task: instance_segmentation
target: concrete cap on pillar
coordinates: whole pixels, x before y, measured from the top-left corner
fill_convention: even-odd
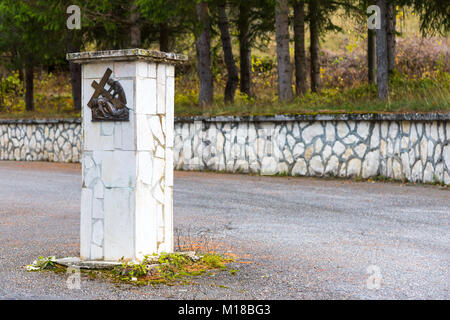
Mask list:
[[[112,50],[102,51],[83,52],[73,53],[68,53],[66,56],[67,60],[76,63],[88,63],[96,60],[109,61],[146,60],[144,61],[163,62],[173,64],[185,63],[189,58],[185,55],[173,53],[169,53],[153,50],[135,48],[133,49]]]

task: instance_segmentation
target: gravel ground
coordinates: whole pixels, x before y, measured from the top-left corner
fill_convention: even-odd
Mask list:
[[[194,284],[186,286],[146,286],[116,285],[104,280],[93,280],[83,277],[80,290],[68,290],[66,283],[67,275],[48,272],[27,272],[23,267],[39,256],[78,256],[79,249],[80,165],[74,164],[0,162],[0,299],[449,299],[450,275],[450,190],[432,186],[409,186],[391,183],[356,182],[341,180],[276,177],[186,172],[175,172],[174,217],[178,244],[199,243],[207,248],[238,255],[238,262],[229,266],[239,271],[234,275],[226,271],[194,279]],[[368,289],[366,281],[371,274],[366,270],[371,266],[381,272],[380,289]]]

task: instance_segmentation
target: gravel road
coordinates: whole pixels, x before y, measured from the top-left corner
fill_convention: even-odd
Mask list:
[[[193,279],[195,284],[187,286],[146,286],[116,285],[106,281],[83,278],[80,290],[68,290],[66,283],[67,275],[48,272],[28,272],[23,268],[39,256],[78,256],[79,249],[80,166],[75,164],[0,162],[0,299],[450,299],[450,191],[436,186],[408,185],[340,180],[257,176],[188,172],[175,172],[174,217],[178,245],[198,243],[207,248],[236,255],[239,259],[229,267],[239,271],[234,275],[226,271]],[[367,285],[368,278],[375,279],[375,289]]]

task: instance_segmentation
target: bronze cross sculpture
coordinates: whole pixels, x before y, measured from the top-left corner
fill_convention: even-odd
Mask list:
[[[119,82],[111,78],[112,70],[108,68],[99,83],[93,81],[91,85],[95,90],[90,100],[87,105],[92,109],[92,121],[129,121],[129,111],[126,105],[127,102],[125,94],[123,89]],[[109,90],[105,89],[106,84],[109,84]]]

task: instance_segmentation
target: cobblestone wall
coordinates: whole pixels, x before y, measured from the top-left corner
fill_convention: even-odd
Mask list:
[[[428,114],[426,115],[348,115],[334,116],[330,115],[314,116],[237,118],[231,117],[177,119],[175,124],[174,163],[176,169],[189,170],[206,170],[236,172],[249,172],[266,175],[321,176],[353,177],[360,176],[364,178],[382,176],[398,180],[406,180],[416,182],[437,182],[450,184],[450,114]],[[76,162],[80,161],[81,139],[79,120],[53,121],[20,121],[2,120],[0,124],[0,160],[37,160],[67,162]]]
[[[56,120],[0,120],[0,160],[44,161],[65,162],[79,162],[81,154],[81,127],[79,119],[68,119],[66,120],[58,119]]]
[[[314,120],[308,120],[308,116],[291,117],[261,118],[226,118],[178,123],[175,128],[175,150],[174,161],[176,169],[191,170],[206,170],[236,172],[251,172],[266,175],[318,176],[361,177],[366,178],[380,175],[397,180],[406,180],[416,182],[443,182],[450,185],[450,122],[447,115],[428,117],[416,115],[420,119],[404,120],[406,116],[385,117],[367,116],[336,116],[310,117]]]

